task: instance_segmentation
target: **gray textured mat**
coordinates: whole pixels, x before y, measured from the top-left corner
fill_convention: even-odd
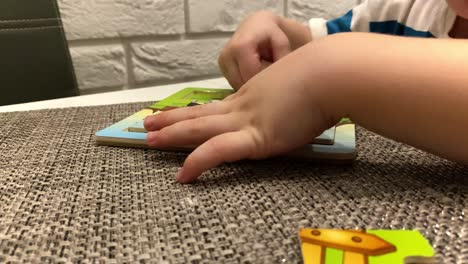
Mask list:
[[[210,171],[196,185],[181,185],[175,182],[174,176],[186,155],[149,150],[95,146],[93,136],[96,131],[129,115],[148,104],[135,104],[0,114],[0,262],[99,262],[208,263],[301,263],[301,254],[297,232],[300,227],[418,229],[433,243],[439,256],[447,263],[468,263],[468,222],[467,218],[468,194],[468,172],[466,168],[372,134],[362,129],[358,129],[359,158],[353,166],[338,166],[282,159],[262,161],[247,161],[224,165]]]

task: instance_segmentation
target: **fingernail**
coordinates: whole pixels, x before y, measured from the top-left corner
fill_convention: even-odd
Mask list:
[[[144,120],[144,128],[147,130],[151,130],[152,123],[150,122],[150,118],[148,117],[147,116]]]
[[[184,181],[184,176],[183,172],[184,170],[182,167],[178,172],[176,178],[177,181],[183,183]]]
[[[156,137],[156,132],[151,132],[147,134],[147,142],[149,143],[153,143],[155,141]]]

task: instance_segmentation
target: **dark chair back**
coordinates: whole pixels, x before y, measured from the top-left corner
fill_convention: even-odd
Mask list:
[[[0,105],[5,105],[72,96],[79,95],[67,42],[64,33],[56,0],[0,0]]]

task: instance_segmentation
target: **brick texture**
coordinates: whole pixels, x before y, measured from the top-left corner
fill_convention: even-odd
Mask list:
[[[197,0],[189,0],[189,26],[190,32],[208,32],[212,31],[231,32],[235,30],[240,22],[250,14],[260,10],[270,10],[280,15],[284,14],[284,0],[258,0],[254,1],[250,0],[219,0],[215,1]]]
[[[67,36],[70,40],[83,39],[97,39],[117,37],[124,37],[173,34],[180,34],[184,33],[184,4],[183,0],[101,0],[97,1],[81,0],[59,0],[62,18],[67,31]]]
[[[125,53],[123,47],[116,45],[104,46],[98,46],[76,47],[71,49],[71,54],[73,61],[78,84],[81,90],[87,90],[101,88],[113,88],[122,89],[126,84],[126,72]]]
[[[338,17],[343,15],[354,6],[356,5],[357,1],[355,0],[334,1],[324,0],[288,0],[288,17],[304,22],[308,20],[313,17],[319,17],[327,19]]]
[[[217,57],[219,52],[227,39],[206,39],[202,40],[192,40],[176,41],[160,43],[154,43],[132,44],[131,49],[133,66],[135,78],[135,82],[140,85],[154,81],[184,80],[185,79],[199,76],[201,77],[215,74],[219,74],[217,63]]]
[[[58,0],[66,33],[68,39],[80,89],[85,93],[99,92],[111,89],[115,90],[136,88],[186,80],[220,76],[220,72],[217,66],[217,59],[219,52],[239,23],[248,15],[259,10],[270,10],[300,21],[305,21],[312,17],[331,18],[342,14],[356,4],[357,0],[328,1],[324,0],[143,0],[102,0],[98,1],[78,0]]]

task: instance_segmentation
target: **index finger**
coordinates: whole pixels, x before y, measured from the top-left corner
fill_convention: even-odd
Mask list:
[[[205,171],[221,164],[224,162],[232,162],[251,157],[255,146],[252,139],[246,131],[236,131],[227,133],[214,137],[198,147],[188,156],[184,163],[183,167],[179,172],[177,176],[177,180],[182,183],[191,183]]]
[[[240,74],[242,78],[243,83],[246,83],[248,81],[262,70],[262,66],[261,59],[260,55],[256,49],[256,47],[252,48],[247,48],[240,51],[237,60],[239,67]]]
[[[198,118],[209,115],[217,115],[224,114],[228,112],[228,108],[226,102],[217,102],[201,105],[189,107],[184,107],[162,112],[158,114],[149,116],[145,118],[144,122],[144,126],[147,131],[155,131],[171,125],[181,121]]]

